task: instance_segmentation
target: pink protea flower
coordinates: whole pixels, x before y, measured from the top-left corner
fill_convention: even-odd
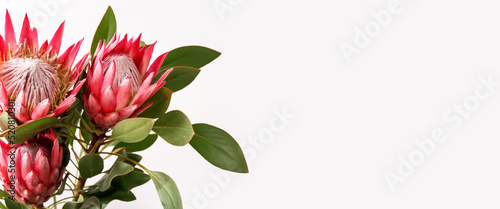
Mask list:
[[[128,40],[126,33],[123,38],[115,34],[108,44],[100,42],[97,47],[93,62],[87,76],[88,81],[85,86],[84,105],[85,110],[90,119],[102,130],[107,130],[113,127],[122,120],[129,118],[135,117],[153,104],[143,104],[150,98],[165,84],[164,80],[171,71],[171,70],[166,71],[156,83],[151,84],[161,65],[167,54],[163,53],[149,66],[153,51],[156,42],[148,46],[140,47],[140,34],[138,38]]]
[[[38,134],[37,136],[21,144],[7,144],[0,139],[0,178],[6,191],[11,194],[15,200],[39,208],[52,196],[61,183],[62,175],[65,169],[62,165],[63,153],[63,148],[59,146],[58,140],[50,128],[47,132]]]
[[[61,44],[64,27],[64,21],[60,26],[50,42],[46,41],[39,46],[38,41],[37,29],[30,27],[28,16],[26,14],[23,24],[19,40],[17,43],[9,12],[6,13],[5,34],[5,39],[0,35],[0,111],[8,111],[8,101],[15,101],[14,113],[18,122],[24,123],[47,116],[57,116],[65,112],[72,104],[76,99],[76,95],[85,81],[81,81],[75,85],[82,71],[83,66],[86,62],[88,54],[86,55],[73,67],[72,66],[78,52],[83,39],[72,45],[63,53],[59,56],[59,51]]]

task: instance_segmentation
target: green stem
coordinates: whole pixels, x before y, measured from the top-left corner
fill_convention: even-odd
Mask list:
[[[56,205],[57,201],[56,196],[55,194],[53,197],[54,204],[53,202],[54,209],[57,209],[57,203]],[[49,207],[50,207],[50,206],[49,205]]]
[[[92,139],[89,146],[86,151],[87,154],[94,154],[98,153],[99,148],[103,139],[106,137],[104,133],[100,134],[96,133],[92,133]],[[76,201],[79,195],[81,195],[83,192],[83,188],[85,187],[86,179],[81,176],[81,174],[80,174],[77,180],[77,182],[75,186],[73,194],[74,194],[74,200]]]
[[[49,207],[54,206],[54,209],[57,209],[57,204],[60,204],[62,201],[73,198],[75,197],[68,197],[61,199],[57,201],[55,201],[55,195],[54,197],[54,203],[48,206],[47,208],[51,208]]]
[[[80,142],[88,144],[89,143],[76,137],[72,136],[59,132],[54,131],[54,134],[62,136],[73,139],[73,140],[80,141]]]

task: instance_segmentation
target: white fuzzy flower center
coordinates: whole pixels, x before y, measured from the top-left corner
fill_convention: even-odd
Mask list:
[[[27,106],[33,108],[43,100],[48,98],[51,103],[53,102],[56,92],[60,85],[56,70],[49,64],[39,59],[29,58],[15,58],[3,63],[0,68],[0,77],[4,83],[6,89],[11,98],[16,98],[22,89],[25,93]]]
[[[106,72],[113,60],[115,61],[116,69],[114,80],[112,85],[113,89],[117,89],[122,80],[128,76],[131,78],[131,92],[135,94],[138,90],[142,82],[142,79],[138,70],[133,60],[127,55],[123,53],[115,53],[107,56],[103,59],[104,65],[104,72]]]

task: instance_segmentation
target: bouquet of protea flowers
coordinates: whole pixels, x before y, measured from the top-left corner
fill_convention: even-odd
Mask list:
[[[5,190],[0,191],[0,198],[5,199],[5,205],[0,202],[0,208],[55,208],[60,204],[65,209],[92,208],[104,208],[113,200],[132,201],[136,198],[130,190],[152,179],[164,209],[182,209],[180,194],[174,181],[163,172],[150,170],[140,163],[142,157],[134,152],[145,150],[152,146],[159,136],[172,145],[181,146],[189,144],[208,161],[219,168],[240,173],[249,172],[241,148],[229,134],[219,128],[206,124],[192,124],[183,112],[176,110],[167,112],[172,94],[191,83],[203,67],[219,56],[219,52],[200,46],[181,47],[152,58],[155,43],[147,45],[141,39],[141,34],[134,38],[126,34],[116,34],[116,22],[113,10],[109,7],[95,33],[90,51],[77,59],[83,39],[60,52],[64,26],[63,22],[50,41],[38,42],[37,28],[31,28],[27,14],[18,39],[15,33],[12,21],[8,11],[5,17],[5,35],[0,37],[0,121],[1,135],[5,140],[0,140],[0,176]],[[114,155],[114,162],[110,162],[109,169],[104,170],[105,160]],[[87,180],[98,175],[92,184],[86,184]]]

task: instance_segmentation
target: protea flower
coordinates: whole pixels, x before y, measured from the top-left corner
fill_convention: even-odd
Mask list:
[[[52,131],[50,130],[39,134],[35,137],[21,144],[7,144],[0,139],[1,150],[0,148],[0,177],[3,182],[3,186],[7,192],[11,194],[15,200],[38,208],[42,207],[43,203],[47,201],[61,184],[62,174],[65,169],[62,165],[63,152],[63,148],[59,146],[58,140]]]
[[[164,85],[164,81],[170,70],[164,73],[156,83],[151,84],[161,65],[167,54],[167,53],[162,54],[148,67],[156,42],[148,46],[140,47],[140,34],[138,38],[128,40],[126,33],[123,38],[115,34],[109,43],[104,42],[100,42],[97,47],[93,62],[87,76],[88,81],[85,86],[84,107],[89,117],[96,125],[99,129],[108,130],[124,119],[135,117],[153,104],[151,103],[143,104],[150,98]]]
[[[26,15],[23,23],[19,41],[17,42],[9,12],[6,13],[5,34],[5,39],[0,35],[0,112],[8,110],[8,100],[15,101],[14,113],[18,122],[23,123],[41,118],[47,116],[58,116],[67,110],[76,99],[76,94],[82,86],[84,81],[82,81],[75,85],[80,75],[88,55],[86,55],[72,68],[75,59],[83,39],[69,47],[65,52],[60,55],[59,54],[64,26],[64,21],[60,26],[50,42],[46,41],[39,46],[38,41],[37,29],[30,27],[28,16]]]

